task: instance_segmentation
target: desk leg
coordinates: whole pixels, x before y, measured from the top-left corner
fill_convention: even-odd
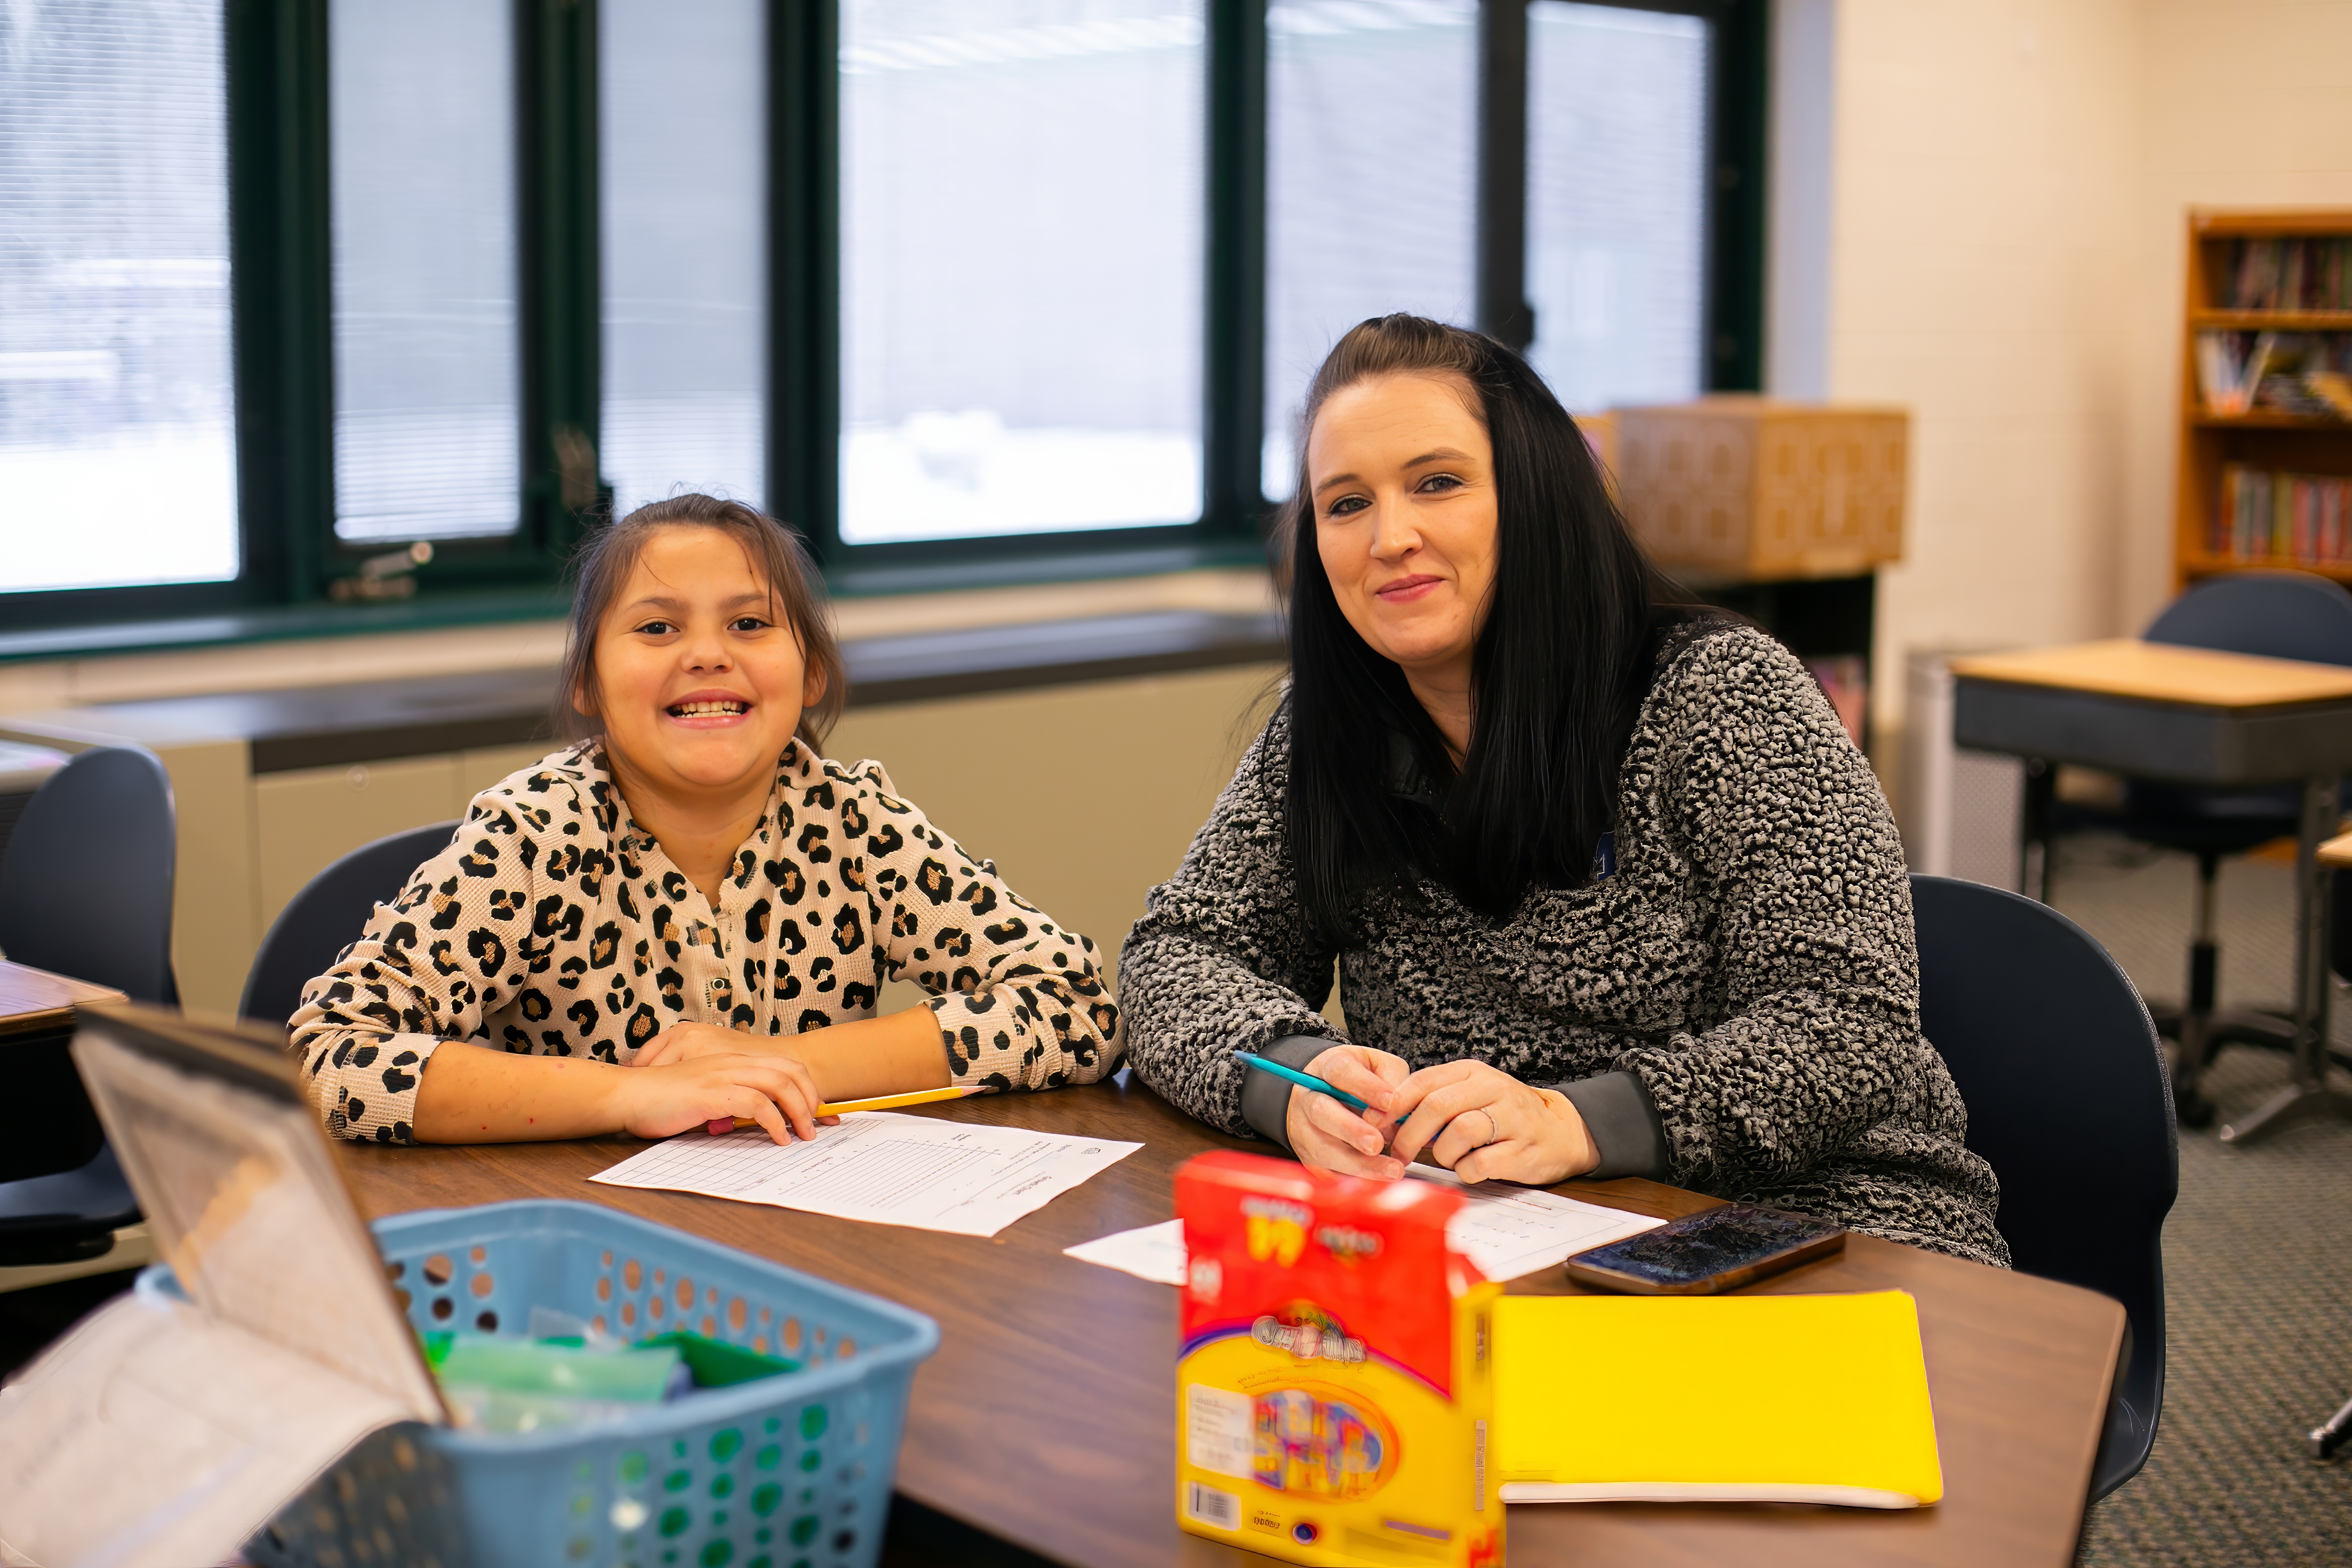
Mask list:
[[[2296,923],[2294,1005],[2295,1040],[2292,1084],[2242,1120],[2222,1127],[2217,1135],[2222,1143],[2249,1144],[2294,1122],[2322,1115],[2352,1119],[2352,1096],[2331,1089],[2327,1083],[2330,998],[2328,879],[2317,858],[2317,846],[2335,831],[2338,818],[2339,778],[2308,780],[2305,786],[2296,868]]]
[[[2026,758],[2020,816],[2020,891],[2027,897],[2048,905],[2053,889],[2055,841],[2053,820],[2058,764],[2040,758]]]

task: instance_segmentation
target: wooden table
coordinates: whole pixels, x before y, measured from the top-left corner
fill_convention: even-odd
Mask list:
[[[127,999],[121,991],[0,959],[0,1036],[51,1030],[70,1026],[75,1006],[100,1002],[120,1002]]]
[[[8,1089],[0,1099],[0,1182],[15,1181],[77,1168],[96,1155],[103,1141],[98,1121],[68,1053],[77,1005],[125,1000],[121,992],[0,959],[0,1071],[5,1071]]]
[[[942,1349],[918,1376],[896,1485],[903,1495],[1026,1550],[1068,1564],[1198,1568],[1266,1560],[1176,1530],[1173,1494],[1178,1296],[1173,1289],[1060,1256],[1065,1246],[1171,1217],[1173,1167],[1208,1148],[1250,1146],[1204,1129],[1123,1073],[1098,1086],[928,1106],[916,1114],[1143,1142],[1129,1158],[990,1240],[876,1226],[677,1194],[591,1186],[585,1179],[645,1145],[623,1139],[555,1144],[396,1149],[346,1144],[348,1174],[368,1215],[538,1195],[602,1202],[901,1302],[940,1321]],[[1857,1236],[1843,1255],[1764,1285],[1776,1292],[1906,1288],[1919,1302],[1948,1493],[1939,1507],[1901,1513],[1781,1505],[1554,1505],[1511,1510],[1510,1560],[1517,1564],[2069,1564],[2073,1558],[2126,1316],[2119,1304],[2092,1292]],[[1674,1216],[1716,1201],[1646,1181],[1567,1184],[1559,1191],[1645,1214]],[[1513,1284],[1517,1292],[1570,1293],[1556,1269]]]
[[[2296,879],[2293,1083],[2249,1115],[2219,1130],[2221,1142],[2243,1143],[2314,1115],[2352,1115],[2352,1099],[2330,1089],[2326,1080],[2329,987],[2319,842],[2336,830],[2341,778],[2352,769],[2352,668],[2120,638],[2014,653],[1954,658],[1956,744],[2210,788],[2299,784],[2303,789]],[[2028,890],[2047,893],[2047,820],[2054,785],[2054,766],[2029,772],[2025,836],[2042,841],[2042,869],[2028,878]],[[2184,1039],[2174,1085],[2178,1103],[2193,1108],[2203,1041]]]

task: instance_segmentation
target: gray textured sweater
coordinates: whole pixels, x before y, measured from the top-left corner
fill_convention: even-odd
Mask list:
[[[1119,980],[1133,1068],[1157,1091],[1207,1122],[1245,1135],[1244,1068],[1227,1055],[1301,1036],[1340,1037],[1320,1014],[1335,961],[1353,1038],[1422,1067],[1472,1057],[1538,1085],[1629,1074],[1580,1105],[1648,1100],[1663,1138],[1661,1178],[1703,1192],[1824,1215],[1881,1237],[2005,1267],[1993,1173],[1964,1146],[1965,1109],[1941,1058],[1919,1033],[1917,966],[1904,854],[1876,782],[1808,673],[1780,644],[1747,626],[1713,624],[1669,639],[1621,766],[1612,875],[1579,889],[1532,889],[1505,922],[1480,916],[1435,882],[1360,895],[1337,951],[1313,938],[1297,900],[1284,825],[1288,722],[1280,713],[1254,743],[1172,879],[1154,889],[1123,951]]]

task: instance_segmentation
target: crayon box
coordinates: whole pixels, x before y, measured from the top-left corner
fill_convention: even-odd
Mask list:
[[[1447,1221],[1463,1201],[1455,1191],[1413,1179],[1382,1183],[1312,1171],[1290,1161],[1219,1151],[1193,1158],[1178,1171],[1174,1186],[1188,1253],[1178,1374],[1177,1516],[1185,1531],[1307,1565],[1378,1564],[1384,1568],[1485,1568],[1503,1562],[1505,1510],[1491,1475],[1492,1305],[1502,1291],[1448,1244]]]

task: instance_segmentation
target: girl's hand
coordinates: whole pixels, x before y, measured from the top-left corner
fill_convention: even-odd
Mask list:
[[[756,1121],[778,1144],[815,1137],[817,1125],[835,1125],[839,1119],[814,1115],[821,1101],[805,1066],[791,1058],[772,1054],[698,1054],[689,1059],[614,1074],[614,1118],[626,1131],[643,1138],[660,1139],[718,1121],[740,1117]]]
[[[670,1026],[637,1053],[629,1065],[640,1068],[660,1067],[711,1055],[766,1055],[780,1050],[749,1033],[699,1022],[680,1022]]]
[[[1436,1162],[1468,1182],[1498,1179],[1531,1185],[1550,1185],[1595,1168],[1599,1152],[1574,1104],[1556,1091],[1534,1089],[1481,1061],[1463,1060],[1425,1068],[1410,1075],[1391,1096],[1391,1110],[1401,1121],[1391,1147],[1397,1160],[1410,1162],[1427,1145]]]
[[[1391,1092],[1409,1079],[1410,1066],[1400,1057],[1368,1047],[1340,1044],[1315,1057],[1305,1070],[1366,1101],[1371,1109],[1357,1113],[1328,1095],[1293,1086],[1284,1122],[1293,1152],[1303,1163],[1341,1173],[1391,1180],[1402,1175],[1405,1163],[1382,1152],[1397,1117],[1391,1113]]]

